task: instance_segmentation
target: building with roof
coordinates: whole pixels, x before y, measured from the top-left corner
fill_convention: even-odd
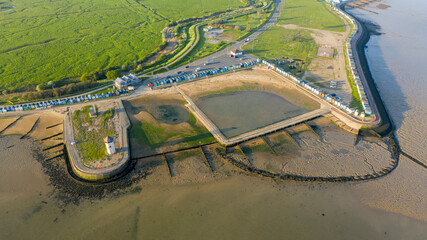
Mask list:
[[[241,56],[243,55],[243,51],[242,51],[238,49],[233,49],[235,50],[231,50],[230,53],[231,57],[236,57],[236,58]]]
[[[106,148],[108,155],[111,155],[115,153],[116,151],[114,143],[114,141],[113,137],[109,136],[107,136],[106,138],[105,136],[104,142],[106,146]]]
[[[115,86],[117,89],[121,89],[125,88],[129,86],[131,86],[141,81],[137,76],[131,73],[132,74],[130,74],[126,76],[120,77],[116,79],[115,80]]]

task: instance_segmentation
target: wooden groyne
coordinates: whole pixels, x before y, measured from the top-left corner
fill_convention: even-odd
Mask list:
[[[320,135],[316,132],[315,131],[310,124],[306,123],[304,123],[307,127],[318,139],[322,141],[323,140]]]
[[[207,165],[211,171],[212,172],[216,171],[215,170],[215,168],[211,160],[208,159],[206,155],[206,151],[203,148],[203,146],[200,146],[200,150],[206,163],[207,163]]]
[[[162,157],[165,162],[171,177],[174,177],[175,175],[172,169],[173,166],[172,166],[170,162],[167,158],[165,154],[162,154]]]
[[[64,155],[63,151],[62,153],[56,155],[52,157],[45,160],[46,161],[50,161],[60,157],[63,157]]]
[[[43,139],[40,140],[42,141],[47,140],[52,138],[63,134],[63,132],[61,132],[56,134],[55,134],[51,136],[43,138]]]
[[[426,165],[420,161],[406,153],[407,152],[400,151],[401,154],[417,164],[427,169],[427,165]]]
[[[35,122],[32,127],[27,133],[20,137],[20,139],[22,139],[26,137],[34,130],[36,126],[39,122],[40,121],[40,117],[38,117],[38,118]]]
[[[235,148],[238,149],[243,156],[245,160],[249,163],[250,166],[253,166],[253,163],[252,162],[248,157],[239,144],[237,144]]]
[[[175,150],[168,151],[157,153],[152,154],[144,156],[139,157],[135,157],[131,159],[133,160],[137,160],[153,157],[163,156],[161,155],[165,154],[169,154],[183,151],[196,149],[200,147],[209,146],[217,143],[218,142],[213,142],[211,143],[210,143],[199,145],[183,148]]]
[[[48,147],[43,149],[43,151],[46,151],[54,148],[59,146],[63,146],[64,144],[65,143],[61,143],[57,144],[53,146]]]
[[[63,124],[63,122],[60,123],[46,127],[46,129],[49,129]]]
[[[292,136],[285,128],[282,132],[291,139],[291,140],[297,147],[301,147],[300,146]]]
[[[23,118],[23,116],[18,117],[15,121],[14,121],[7,126],[2,130],[0,131],[0,135],[9,128],[16,124],[17,122]]]

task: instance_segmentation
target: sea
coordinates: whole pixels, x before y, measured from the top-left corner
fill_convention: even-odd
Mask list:
[[[252,176],[238,175],[221,180],[204,183],[182,184],[152,184],[132,193],[100,199],[81,200],[78,204],[73,203],[63,204],[57,197],[58,193],[49,184],[49,179],[42,173],[42,168],[32,161],[30,151],[6,150],[8,146],[20,140],[17,136],[0,139],[0,239],[400,239],[427,239],[427,170],[407,157],[402,157],[396,170],[381,179],[357,183],[321,183],[276,182]],[[379,25],[381,34],[371,37],[366,49],[369,64],[379,91],[396,129],[396,135],[403,151],[427,165],[427,69],[424,58],[427,54],[427,0],[382,0],[360,9],[351,10],[360,18]],[[25,140],[22,145],[32,149],[32,143]],[[377,8],[378,4],[388,5],[388,8]]]

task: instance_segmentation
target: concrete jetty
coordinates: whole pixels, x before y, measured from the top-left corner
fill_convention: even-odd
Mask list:
[[[98,181],[103,180],[114,177],[124,171],[127,167],[130,159],[129,148],[128,130],[130,123],[121,100],[117,100],[120,126],[119,136],[119,140],[121,148],[121,157],[120,161],[116,164],[112,166],[107,167],[98,169],[94,169],[90,168],[83,164],[82,160],[78,152],[77,148],[74,143],[74,137],[71,116],[71,111],[69,111],[65,117],[64,122],[64,138],[68,151],[68,155],[71,167],[74,173],[79,177],[85,180],[90,181]]]

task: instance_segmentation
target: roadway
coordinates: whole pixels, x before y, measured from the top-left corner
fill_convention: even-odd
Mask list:
[[[280,13],[281,6],[282,4],[282,0],[276,0],[276,5],[273,13],[271,17],[263,26],[253,33],[242,40],[234,43],[230,46],[220,51],[208,56],[204,58],[190,63],[175,69],[162,73],[157,74],[152,77],[148,79],[144,82],[145,85],[151,82],[166,78],[168,76],[177,76],[179,71],[185,74],[193,73],[197,68],[201,68],[199,71],[211,70],[217,68],[228,66],[235,65],[245,62],[258,59],[256,57],[250,54],[245,54],[240,58],[230,57],[230,51],[236,49],[241,49],[243,45],[251,43],[256,37],[262,33],[268,28],[273,25],[274,25]],[[148,90],[148,88],[144,87],[140,87],[136,90],[136,94],[138,94]]]

